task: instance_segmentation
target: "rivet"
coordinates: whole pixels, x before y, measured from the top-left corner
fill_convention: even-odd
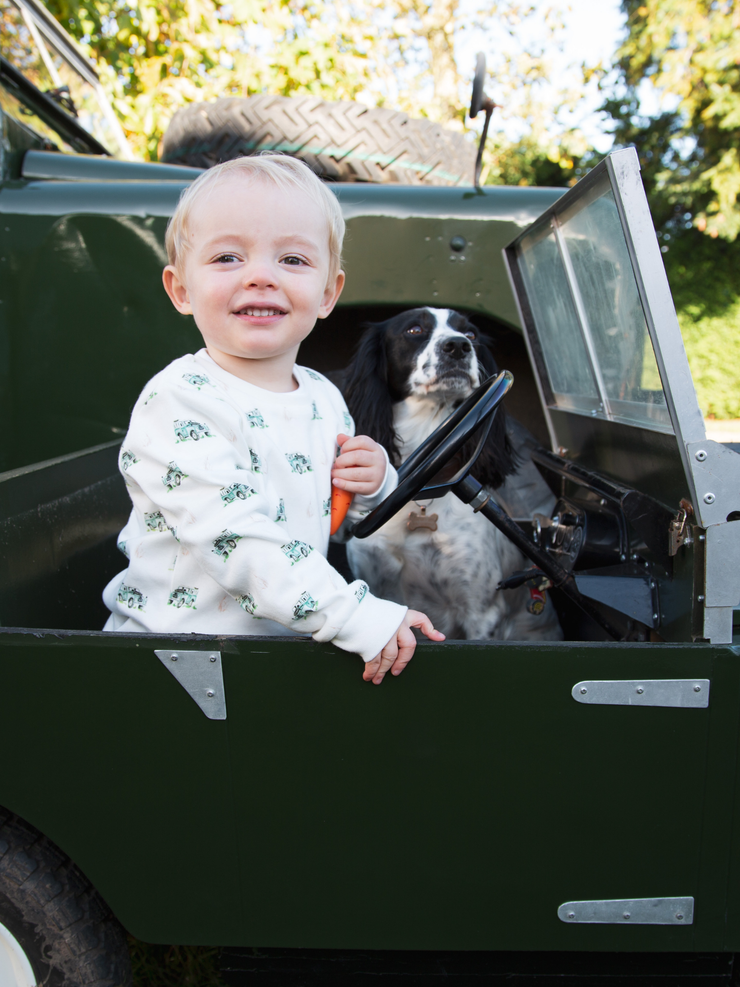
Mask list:
[[[210,657],[210,661],[212,662],[216,662],[217,658],[217,656],[215,655],[211,655]]]
[[[463,236],[457,235],[451,238],[449,245],[451,250],[460,253],[464,250],[467,244],[467,240]]]
[[[704,595],[698,595],[697,599],[699,602],[703,602],[705,598]]]
[[[626,561],[626,555],[622,554],[621,556],[620,554],[620,561],[622,561],[622,562]]]
[[[695,693],[699,693],[701,690],[701,686],[697,684],[693,688]]]
[[[705,450],[698,450],[695,454],[696,461],[703,462],[707,459],[707,454]]]
[[[178,659],[178,655],[176,654],[172,654],[171,657],[171,661],[177,661]]]
[[[206,692],[206,696],[209,698],[213,698],[215,694],[213,690],[207,690]]]
[[[575,913],[571,911],[572,912],[567,913],[568,920],[569,919],[575,919]]]
[[[679,921],[683,920],[684,917],[682,913],[677,913],[675,917]]]
[[[482,292],[476,292],[475,295],[475,297],[480,297],[481,293]]]
[[[623,917],[625,920],[629,920],[631,918],[631,914],[629,912],[625,912],[623,915]]]
[[[657,620],[658,619],[658,615],[659,614],[655,613],[653,615],[653,620]]]
[[[703,499],[706,504],[711,505],[716,500],[715,495],[711,492],[709,492],[704,495]]]
[[[587,690],[588,691],[586,687],[582,687],[579,692],[583,695],[587,694]]]
[[[636,689],[637,694],[643,695],[642,694],[644,693],[644,689],[642,686],[638,686]]]
[[[700,542],[704,542],[705,540],[705,536],[704,534],[700,534],[699,536],[699,540]]]

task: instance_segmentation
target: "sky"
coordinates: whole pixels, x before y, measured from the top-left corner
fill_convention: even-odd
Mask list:
[[[561,35],[562,51],[549,51],[553,64],[553,78],[561,88],[564,84],[583,90],[580,66],[584,61],[593,66],[601,60],[607,66],[618,46],[624,31],[625,18],[618,0],[563,0],[562,7],[565,26]],[[584,97],[569,122],[582,130],[592,146],[605,153],[611,146],[612,141],[597,110],[604,97],[593,82],[585,89]],[[477,51],[483,51],[487,56],[489,71],[495,64],[496,46],[507,42],[482,32],[469,31],[456,44],[456,54],[459,67],[470,64],[472,74]],[[499,119],[495,122],[514,140],[518,137],[516,121]],[[552,0],[531,0],[532,5],[539,11],[554,5]],[[490,73],[485,89],[495,101],[495,76]],[[525,29],[534,38],[538,29],[538,19],[535,15]],[[645,100],[650,101],[653,93],[645,92]]]

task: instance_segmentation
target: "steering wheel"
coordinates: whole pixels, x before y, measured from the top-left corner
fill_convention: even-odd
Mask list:
[[[406,504],[417,497],[440,497],[450,491],[467,476],[482,450],[498,407],[513,384],[513,375],[507,370],[483,383],[423,442],[398,470],[398,486],[373,511],[355,525],[351,533],[356,538],[367,538],[398,512]],[[427,486],[453,458],[472,434],[482,426],[483,429],[473,454],[451,477],[443,477]]]

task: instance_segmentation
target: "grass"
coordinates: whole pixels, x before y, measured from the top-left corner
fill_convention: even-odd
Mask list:
[[[705,315],[695,319],[690,311],[678,311],[679,321],[700,407],[705,417],[724,419],[740,418],[740,297],[721,315]]]
[[[224,987],[218,971],[218,947],[173,946],[148,944],[129,936],[129,947],[132,965],[134,987]]]
[[[740,417],[740,261],[740,240],[730,243],[720,239],[714,240],[692,228],[674,239],[664,257],[684,342],[701,409],[705,416],[723,419]]]

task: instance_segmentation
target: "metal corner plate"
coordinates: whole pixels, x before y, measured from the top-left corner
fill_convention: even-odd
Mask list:
[[[582,681],[575,684],[571,692],[572,697],[579,703],[599,705],[617,705],[688,708],[707,708],[709,703],[710,679],[688,679],[654,680],[647,679],[635,680],[624,680]]]
[[[692,925],[694,916],[694,897],[687,897],[625,899],[578,901],[566,902],[559,906],[557,914],[559,919],[567,924],[609,924],[632,925]]]
[[[155,650],[155,655],[191,697],[210,720],[223,720],[227,718],[221,656],[219,651],[178,650]]]

